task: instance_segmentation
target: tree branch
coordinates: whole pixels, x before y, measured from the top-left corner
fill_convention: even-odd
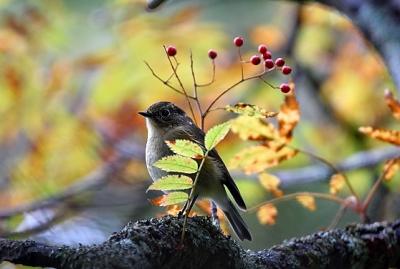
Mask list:
[[[0,261],[7,261],[25,265],[64,268],[202,268],[377,268],[384,268],[400,266],[400,220],[393,223],[384,222],[366,225],[359,224],[350,226],[343,230],[338,229],[325,232],[319,232],[302,238],[292,239],[274,247],[260,251],[245,250],[233,240],[225,236],[205,217],[192,217],[188,222],[184,246],[180,245],[180,236],[183,220],[175,217],[166,216],[160,219],[143,220],[133,223],[128,223],[123,230],[112,235],[109,240],[100,245],[82,246],[76,248],[68,247],[49,246],[32,241],[17,241],[5,239],[0,239]]]

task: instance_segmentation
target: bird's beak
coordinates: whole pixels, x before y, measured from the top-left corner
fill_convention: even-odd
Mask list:
[[[144,111],[139,112],[137,113],[147,118],[149,118],[153,115],[151,113]]]

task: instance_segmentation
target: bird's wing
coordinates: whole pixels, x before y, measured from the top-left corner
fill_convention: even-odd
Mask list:
[[[246,206],[237,186],[231,176],[224,163],[215,148],[209,152],[208,156],[214,164],[218,166],[219,171],[221,171],[223,176],[221,181],[228,189],[237,204],[241,209],[245,210]],[[179,127],[170,132],[165,135],[166,140],[175,139],[186,139],[196,143],[205,151],[204,140],[205,135],[203,131],[194,125],[186,125],[183,127]]]

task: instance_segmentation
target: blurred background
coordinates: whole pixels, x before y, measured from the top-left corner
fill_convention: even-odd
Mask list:
[[[143,62],[148,62],[161,77],[168,77],[171,71],[162,46],[173,44],[177,47],[181,76],[189,89],[191,81],[189,56],[192,49],[198,80],[208,82],[213,70],[206,53],[211,47],[218,51],[216,81],[212,86],[201,88],[200,97],[203,104],[208,104],[220,91],[240,78],[240,71],[232,39],[239,35],[245,38],[243,53],[245,58],[255,53],[260,42],[266,44],[275,57],[284,57],[294,70],[293,78],[301,111],[301,119],[294,135],[294,144],[344,168],[359,195],[364,196],[380,173],[383,161],[397,154],[396,149],[358,133],[358,127],[366,125],[392,128],[396,125],[384,100],[383,89],[394,88],[383,62],[350,21],[330,9],[314,4],[302,6],[274,1],[256,0],[250,1],[171,1],[155,12],[147,12],[145,0],[48,0],[34,1],[0,0],[0,237],[31,238],[51,244],[66,244],[70,245],[100,243],[130,220],[160,216],[166,210],[150,205],[146,191],[151,182],[144,164],[144,152],[147,135],[144,122],[137,112],[160,100],[171,101],[187,109],[185,100],[158,81]],[[328,227],[340,206],[331,202],[317,200],[317,210],[310,212],[294,201],[279,203],[276,225],[270,226],[260,224],[255,213],[244,213],[255,241],[241,243],[252,250],[266,248],[291,237],[304,235]],[[280,176],[283,192],[308,191],[328,192],[331,171],[323,164],[307,156],[299,155],[295,158],[267,171]],[[258,105],[277,112],[284,98],[280,92],[259,81],[252,81],[243,84],[220,102],[220,106],[241,101]],[[400,215],[396,210],[399,176],[381,187],[371,209],[372,219],[392,219]],[[260,184],[255,176],[247,176],[237,170],[231,170],[248,206],[253,206],[272,197]],[[218,148],[226,164],[241,149],[251,144],[231,135]],[[219,110],[207,119],[206,128],[232,116]],[[340,222],[339,227],[360,219],[349,211]],[[288,79],[280,75],[268,76],[269,83],[277,85]],[[11,264],[3,263],[0,268],[15,268]],[[250,74],[255,72],[253,66],[245,70]],[[350,194],[345,190],[340,195],[345,197]]]

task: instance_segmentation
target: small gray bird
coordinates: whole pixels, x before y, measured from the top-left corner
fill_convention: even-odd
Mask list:
[[[166,140],[186,139],[196,143],[205,150],[204,143],[205,133],[195,125],[191,118],[187,116],[183,110],[169,102],[159,102],[152,105],[144,112],[139,112],[142,116],[146,117],[146,123],[148,131],[148,137],[146,145],[146,164],[151,178],[155,181],[168,174],[168,173],[152,165],[161,158],[174,154],[165,143]],[[238,237],[242,240],[246,239],[251,240],[251,235],[244,221],[235,207],[229,199],[226,192],[225,187],[229,190],[236,203],[241,209],[245,210],[246,206],[236,185],[219,155],[216,150],[211,150],[201,170],[193,199],[188,207],[190,211],[197,197],[207,198],[212,200],[221,208]]]

